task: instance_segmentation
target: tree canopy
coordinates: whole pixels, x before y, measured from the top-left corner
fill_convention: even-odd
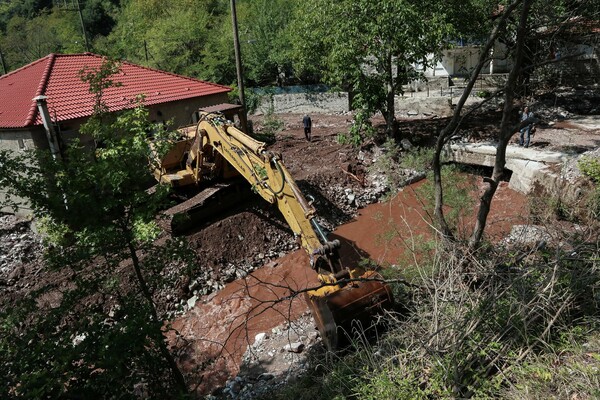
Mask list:
[[[436,61],[444,47],[444,39],[451,36],[453,31],[437,1],[430,4],[408,0],[357,1],[309,0],[298,12],[296,25],[295,58],[299,69],[310,70],[317,64],[324,71],[327,81],[356,93],[353,106],[366,110],[370,114],[380,111],[384,115],[390,130],[394,119],[394,95],[402,93],[402,85],[418,78],[420,74],[413,68],[417,64],[430,68]]]

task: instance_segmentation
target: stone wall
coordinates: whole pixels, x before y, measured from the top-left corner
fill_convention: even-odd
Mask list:
[[[349,100],[348,93],[342,92],[327,92],[325,93],[301,93],[279,94],[270,96],[266,95],[262,98],[259,106],[255,112],[258,115],[267,113],[272,105],[274,113],[340,113],[349,111]]]
[[[347,92],[327,92],[325,93],[292,93],[272,95],[264,95],[254,114],[259,115],[267,113],[272,105],[273,113],[345,113],[350,111],[349,96]],[[452,111],[451,104],[456,104],[460,92],[444,90],[441,98],[439,87],[435,92],[430,92],[431,96],[427,96],[427,92],[413,93],[407,93],[402,97],[397,95],[395,100],[396,114],[400,119],[408,116],[415,117],[426,117],[431,115],[446,116],[451,115]],[[467,105],[481,101],[481,98],[469,97]]]

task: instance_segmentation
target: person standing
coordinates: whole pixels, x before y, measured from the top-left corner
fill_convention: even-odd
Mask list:
[[[521,124],[527,120],[527,125],[523,126],[520,130],[519,142],[519,146],[529,147],[531,133],[534,126],[533,120],[534,116],[533,112],[530,112],[528,107],[526,105],[520,117]]]
[[[310,143],[311,140],[311,132],[312,122],[310,116],[307,114],[305,114],[303,118],[304,133],[306,138]]]

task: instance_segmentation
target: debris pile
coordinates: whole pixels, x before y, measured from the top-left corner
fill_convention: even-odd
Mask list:
[[[311,315],[307,313],[297,320],[273,328],[268,332],[263,332],[256,335],[253,344],[249,346],[243,357],[239,374],[226,382],[225,386],[216,390],[210,398],[215,399],[250,400],[267,394],[284,386],[304,373],[308,367],[308,360],[314,353],[324,351],[320,338],[314,327],[314,321]]]
[[[20,282],[20,278],[25,274],[25,267],[41,257],[43,249],[41,238],[32,231],[30,225],[30,221],[26,220],[20,219],[12,215],[0,215],[0,286],[15,286],[19,287],[27,283]]]

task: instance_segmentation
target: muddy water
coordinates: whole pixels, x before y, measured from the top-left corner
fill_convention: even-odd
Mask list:
[[[171,343],[184,347],[184,355],[181,359],[181,365],[185,371],[205,370],[195,375],[192,384],[199,384],[198,393],[204,393],[214,387],[222,385],[228,378],[238,372],[240,360],[248,345],[253,343],[256,333],[267,332],[286,321],[296,319],[308,310],[303,297],[285,299],[294,291],[318,284],[315,273],[308,267],[309,259],[304,251],[296,251],[272,263],[256,271],[246,278],[232,282],[214,296],[207,296],[183,316],[172,322],[172,326],[180,335],[170,335]]]
[[[421,181],[402,190],[390,202],[374,204],[360,210],[356,219],[338,228],[333,235],[342,239],[343,247],[342,258],[346,265],[352,265],[366,256],[381,265],[397,264],[418,256],[412,251],[418,251],[420,243],[432,237],[431,217],[424,208],[426,201],[419,193],[419,189],[426,181]],[[508,182],[501,182],[494,198],[488,219],[485,237],[494,242],[506,236],[514,225],[525,223],[528,213],[527,197],[508,188]],[[471,204],[466,205],[458,224],[458,234],[464,237],[470,233],[473,227],[478,198],[483,194],[484,186],[481,177],[473,177],[473,184],[478,186],[479,191]]]
[[[248,345],[253,343],[256,333],[267,332],[288,320],[297,318],[308,310],[302,297],[280,301],[294,290],[317,284],[316,275],[309,267],[308,256],[301,250],[290,254],[254,272],[251,276],[231,283],[215,295],[203,298],[191,311],[171,322],[177,334],[171,332],[170,342],[182,349],[180,361],[182,368],[193,378],[190,384],[197,387],[198,393],[207,393],[213,388],[223,385],[227,379],[238,372],[241,359]],[[367,256],[381,264],[394,264],[412,256],[410,249],[425,237],[431,237],[431,228],[423,207],[423,200],[416,193],[423,182],[409,186],[389,202],[371,205],[361,210],[355,220],[338,228],[331,236],[342,241],[341,257],[344,265],[354,265]],[[506,236],[512,225],[524,223],[527,212],[527,202],[525,197],[509,189],[506,183],[502,183],[497,192],[489,218],[487,233],[493,240]],[[465,213],[472,216],[462,221],[462,230],[467,231],[472,225],[474,210],[469,208]],[[475,178],[483,191],[481,178]]]

